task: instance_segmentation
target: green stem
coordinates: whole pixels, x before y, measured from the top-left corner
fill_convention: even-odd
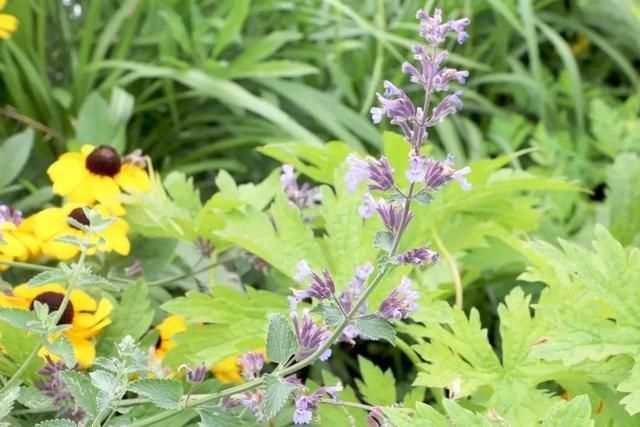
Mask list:
[[[289,367],[282,370],[277,374],[281,377],[285,377],[294,373],[316,361],[340,336],[344,330],[357,314],[360,308],[375,289],[388,269],[388,265],[384,265],[378,272],[365,291],[355,303],[347,315],[336,328],[330,337],[309,356]],[[153,425],[170,417],[177,414],[183,410],[191,408],[207,403],[216,401],[222,398],[243,392],[259,386],[263,383],[263,378],[259,378],[250,382],[215,393],[196,400],[194,396],[192,401],[184,404],[183,408],[164,411],[134,423],[130,424],[130,427],[141,427]],[[401,220],[401,224],[392,244],[392,248],[389,253],[389,257],[393,257],[398,249],[402,236],[408,224],[410,208],[415,184],[411,184],[405,203]]]
[[[32,351],[29,355],[23,362],[19,368],[12,376],[4,385],[0,391],[0,394],[9,389],[17,383],[22,375],[26,370],[32,361],[37,355],[40,348],[40,343]]]
[[[462,310],[464,305],[463,304],[463,287],[461,279],[459,270],[456,263],[455,259],[452,255],[447,249],[442,242],[435,228],[433,228],[432,231],[438,249],[442,254],[448,263],[454,284],[455,294],[455,306]]]
[[[21,268],[26,270],[39,271],[46,271],[55,270],[55,268],[53,267],[44,266],[30,263],[4,260],[0,260],[0,264],[6,265],[12,267]]]
[[[322,399],[319,403],[323,404],[327,404],[335,406],[340,406],[352,408],[361,409],[366,411],[370,411],[374,409],[374,407],[369,405],[354,402],[340,401],[335,401],[326,399]]]
[[[398,349],[402,351],[418,370],[422,370],[419,366],[424,363],[416,353],[411,347],[410,345],[400,338],[396,338],[395,345]]]

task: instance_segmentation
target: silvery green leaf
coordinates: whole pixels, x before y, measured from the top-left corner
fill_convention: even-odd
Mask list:
[[[53,269],[38,274],[30,279],[26,284],[30,287],[36,287],[52,283],[66,283],[68,276],[60,269]]]
[[[121,370],[122,364],[116,359],[102,357],[98,355],[93,361],[93,366],[98,367],[111,372],[117,372]]]
[[[389,231],[381,231],[377,233],[374,242],[374,246],[386,252],[390,252],[392,248],[394,237],[393,233]]]
[[[285,363],[298,349],[298,345],[296,339],[286,316],[281,313],[273,313],[270,318],[266,343],[267,356],[270,360],[279,363]]]
[[[97,370],[90,373],[89,374],[92,383],[94,387],[103,392],[110,395],[114,394],[119,385],[117,378],[112,374],[106,371],[102,370]]]
[[[52,343],[46,343],[45,346],[47,350],[61,358],[67,368],[71,368],[75,366],[76,362],[74,349],[69,340],[64,336],[60,336]]]
[[[90,418],[94,418],[97,413],[97,405],[96,401],[97,395],[97,390],[92,384],[91,379],[86,375],[74,370],[66,370],[61,373],[62,379],[67,388],[72,395],[76,404],[81,407]]]
[[[101,276],[90,273],[81,274],[77,282],[76,282],[78,286],[96,286],[107,287],[112,285],[109,280]]]
[[[30,409],[39,409],[47,407],[52,406],[53,403],[51,398],[45,395],[38,389],[32,386],[23,386],[20,390],[20,394],[17,401],[24,406]]]
[[[276,375],[268,374],[264,374],[264,381],[265,392],[264,403],[264,412],[267,419],[271,419],[277,415],[287,402],[290,395],[296,387],[294,384],[286,382]]]
[[[230,413],[229,412],[219,408],[209,408],[205,409],[197,409],[200,416],[200,422],[198,423],[198,427],[239,427],[247,425],[249,424],[241,418]]]
[[[413,200],[419,204],[423,205],[427,205],[428,204],[433,200],[433,197],[430,192],[424,191],[413,196]]]
[[[18,397],[20,392],[20,386],[15,386],[7,390],[6,390],[0,394],[0,419],[10,414],[13,408],[14,403]]]
[[[82,248],[89,248],[92,246],[90,242],[85,239],[76,236],[70,235],[64,235],[54,239],[55,242],[64,243],[70,244]]]
[[[180,400],[183,394],[183,387],[180,381],[173,379],[142,379],[129,384],[128,390],[148,399],[156,406],[165,409],[176,409],[180,407]]]
[[[335,304],[323,304],[320,309],[322,313],[324,319],[326,323],[330,326],[334,328],[342,322],[345,317],[341,309]]]
[[[30,329],[32,322],[37,322],[34,313],[31,311],[19,309],[9,308],[0,307],[0,320],[1,320],[19,329]]]
[[[51,420],[46,420],[35,424],[35,427],[77,427],[78,425],[73,421],[66,419],[55,419]]]
[[[390,323],[374,314],[372,314],[359,318],[354,321],[354,325],[358,330],[360,335],[364,338],[371,340],[378,340],[383,339],[393,344],[395,341],[396,334],[394,329]]]
[[[97,212],[91,209],[84,207],[83,211],[88,220],[90,224],[89,228],[91,232],[97,233],[103,231],[111,225],[116,219],[113,217],[103,217]]]
[[[397,192],[394,192],[387,197],[387,201],[391,203],[393,202],[398,203],[402,203],[406,200],[406,196]]]

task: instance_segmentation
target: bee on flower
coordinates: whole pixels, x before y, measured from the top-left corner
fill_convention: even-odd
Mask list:
[[[80,248],[75,245],[55,240],[63,236],[73,236],[85,239],[89,237],[86,232],[67,222],[70,218],[83,225],[89,226],[89,220],[84,212],[84,205],[76,203],[69,203],[60,208],[49,208],[34,214],[34,235],[41,242],[42,254],[62,260],[66,260],[74,257],[80,252]],[[127,236],[129,225],[121,218],[115,218],[113,222],[103,230],[94,234],[90,243],[96,245],[87,251],[90,256],[98,251],[107,252],[113,251],[121,255],[128,255],[131,246]],[[105,205],[96,205],[91,208],[104,217],[108,217],[111,212]]]
[[[113,309],[112,303],[107,298],[102,298],[98,301],[82,290],[72,290],[68,304],[58,322],[59,325],[71,325],[62,334],[68,339],[73,347],[77,362],[81,368],[88,368],[91,364],[96,355],[95,345],[92,339],[100,334],[103,329],[111,323],[110,315]],[[13,288],[10,294],[0,293],[0,307],[13,308],[28,310],[33,310],[36,301],[48,306],[50,312],[58,310],[61,306],[67,291],[64,287],[58,284],[49,284],[33,288],[23,284]],[[40,357],[58,358],[43,348],[39,352]]]
[[[113,147],[102,145],[95,147],[91,145],[84,145],[79,152],[68,152],[62,155],[48,168],[47,172],[53,183],[53,189],[56,194],[66,197],[72,202],[91,205],[97,202],[109,206],[114,215],[123,215],[125,212],[120,200],[123,192],[147,192],[150,187],[150,181],[144,163],[140,161],[139,155],[121,157]]]

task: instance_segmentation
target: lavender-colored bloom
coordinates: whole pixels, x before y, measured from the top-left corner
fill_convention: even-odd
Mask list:
[[[180,366],[179,369],[185,371],[187,376],[187,380],[192,384],[195,385],[199,384],[203,382],[206,376],[208,371],[207,367],[204,363],[200,363],[194,368],[191,367],[185,364]]]
[[[402,125],[412,121],[415,117],[416,111],[416,107],[404,91],[396,87],[389,81],[384,80],[383,84],[385,88],[384,95],[377,93],[377,97],[381,107],[374,107],[370,109],[373,123],[378,123],[382,120],[382,115],[386,115],[390,119],[392,124],[398,124],[404,130]]]
[[[392,427],[392,424],[385,418],[383,413],[380,407],[375,407],[369,411],[367,419],[367,427]]]
[[[59,416],[62,418],[67,418],[81,423],[86,417],[86,415],[80,406],[77,405],[72,394],[69,390],[62,377],[61,373],[67,369],[62,361],[54,361],[47,356],[44,366],[39,369],[38,373],[43,376],[42,380],[35,381],[35,386],[46,396],[50,397],[54,406],[59,409]]]
[[[442,23],[442,13],[440,9],[435,9],[433,16],[429,16],[425,11],[421,10],[417,12],[416,17],[421,20],[420,27],[420,35],[426,39],[432,46],[439,46],[444,42],[446,37],[449,32],[453,32],[457,33],[457,40],[460,45],[468,39],[468,35],[465,31],[465,27],[470,24],[470,20],[467,18]]]
[[[415,183],[423,181],[427,170],[427,162],[425,156],[415,154],[410,157],[409,162],[409,167],[405,173],[406,177],[410,182]]]
[[[0,207],[0,224],[7,222],[13,223],[17,227],[22,221],[22,212],[7,205],[2,204]]]
[[[462,102],[460,98],[464,92],[460,90],[443,98],[440,102],[433,110],[432,115],[426,123],[427,128],[442,122],[450,115],[455,114],[457,111],[462,110],[463,106]]]
[[[308,396],[300,396],[296,398],[295,405],[296,408],[293,417],[294,424],[308,424],[311,422],[313,415],[312,411],[316,409],[321,399],[323,394],[329,394],[334,402],[338,402],[337,393],[343,390],[343,386],[339,383],[333,387],[328,387],[324,386],[319,388],[312,394]]]
[[[363,197],[363,204],[359,206],[358,211],[361,217],[365,219],[369,218],[373,215],[377,208],[377,204],[373,197],[370,193],[365,193]]]
[[[331,334],[325,326],[318,326],[311,317],[308,309],[304,309],[302,319],[300,322],[296,312],[292,312],[291,317],[294,328],[295,335],[299,345],[299,350],[295,356],[297,362],[311,355],[314,351],[328,340]],[[331,354],[330,348],[320,356],[321,361],[327,360]]]
[[[351,153],[346,159],[349,169],[345,177],[346,184],[348,191],[353,192],[355,191],[360,181],[369,180],[368,188],[371,190],[385,191],[394,188],[395,185],[393,175],[393,170],[387,160],[384,156],[377,160],[370,158],[365,161],[358,158]]]
[[[247,352],[238,358],[237,363],[241,368],[241,372],[243,377],[248,381],[255,379],[258,377],[264,365],[264,354],[259,352]]]
[[[284,191],[291,203],[301,209],[311,208],[321,201],[321,194],[319,188],[310,186],[307,182],[300,186],[298,185],[297,180],[293,166],[286,164],[282,166],[282,173],[280,177],[280,181]]]
[[[335,292],[335,285],[332,277],[326,268],[324,269],[321,276],[311,270],[311,282],[306,290],[292,289],[293,297],[295,299],[295,304],[291,307],[296,307],[298,302],[306,298],[314,298],[318,300],[322,300],[332,298]],[[294,302],[290,298],[290,302]]]
[[[358,300],[365,288],[365,284],[374,269],[373,265],[370,262],[356,268],[355,277],[350,281],[347,288],[340,295],[339,301],[344,311],[348,313],[352,308],[354,302]],[[362,313],[366,312],[366,303],[359,308]]]
[[[419,248],[411,249],[395,257],[395,261],[398,263],[411,264],[418,266],[422,266],[425,262],[429,264],[433,264],[437,262],[439,258],[439,254],[425,247],[421,247]]]
[[[377,204],[376,210],[380,216],[386,228],[395,234],[400,231],[400,228],[403,227],[402,221],[403,213],[403,207],[394,203],[389,203],[381,199]],[[412,219],[412,214],[409,212],[405,226]]]
[[[135,278],[142,277],[144,274],[144,270],[142,262],[139,260],[135,260],[130,266],[125,268],[124,271],[126,276],[130,278]]]
[[[247,391],[242,394],[233,396],[223,401],[223,408],[233,408],[238,406],[242,406],[250,410],[260,423],[266,421],[266,417],[263,411],[264,391],[261,387],[253,391]]]
[[[467,191],[471,189],[471,185],[464,176],[471,172],[471,168],[467,167],[457,170],[453,169],[454,162],[452,155],[448,155],[446,160],[442,161],[431,159],[427,159],[427,168],[424,180],[429,189],[434,190],[452,180],[458,181],[462,190]]]
[[[301,260],[297,263],[296,268],[296,272],[293,277],[295,281],[300,282],[313,273],[308,264],[305,260]]]
[[[417,311],[418,307],[416,302],[419,297],[419,293],[411,289],[411,280],[406,277],[403,277],[399,286],[393,290],[391,292],[380,305],[378,312],[381,317],[390,320],[398,320],[406,318],[413,312]]]

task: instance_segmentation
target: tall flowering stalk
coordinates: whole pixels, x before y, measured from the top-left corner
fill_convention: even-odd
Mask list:
[[[385,157],[361,159],[351,154],[346,161],[350,169],[345,177],[347,190],[355,192],[364,180],[368,188],[358,213],[365,219],[377,214],[386,228],[377,235],[376,244],[384,253],[376,271],[371,263],[358,267],[353,278],[340,295],[336,295],[336,284],[329,271],[321,266],[310,266],[306,259],[299,262],[293,277],[307,289],[293,291],[290,298],[292,330],[284,316],[276,317],[270,325],[267,340],[267,357],[279,364],[274,372],[258,377],[258,368],[246,379],[255,378],[247,383],[189,401],[183,407],[189,408],[227,398],[225,407],[242,406],[251,411],[260,419],[275,415],[283,403],[271,401],[269,396],[295,396],[294,424],[305,424],[310,422],[323,394],[329,394],[334,403],[339,403],[337,394],[341,389],[340,383],[334,387],[323,386],[310,396],[304,393],[304,387],[294,374],[315,361],[330,358],[332,344],[339,342],[354,343],[356,338],[394,340],[394,332],[389,322],[408,318],[418,307],[419,293],[412,289],[411,279],[404,277],[398,287],[392,290],[375,312],[369,312],[367,300],[389,269],[398,264],[421,266],[436,263],[439,255],[425,246],[398,253],[401,240],[412,218],[411,205],[413,201],[424,203],[432,199],[435,192],[451,181],[456,180],[464,191],[472,188],[465,176],[470,172],[470,168],[455,169],[452,156],[439,160],[423,156],[421,147],[428,142],[429,129],[462,109],[462,91],[450,89],[450,83],[464,84],[469,72],[443,66],[449,53],[441,48],[449,34],[455,34],[458,43],[463,43],[469,37],[464,28],[471,22],[466,18],[443,22],[441,11],[437,8],[432,16],[421,10],[417,14],[420,24],[420,35],[427,41],[427,46],[417,45],[412,49],[417,64],[403,63],[402,70],[410,76],[411,83],[422,87],[424,94],[423,106],[416,106],[405,91],[388,81],[383,81],[384,93],[378,95],[380,105],[371,109],[373,123],[380,123],[385,116],[401,130],[411,147],[406,175],[410,186],[405,190],[399,189],[393,168]],[[300,199],[311,200],[315,197],[297,197],[310,190],[298,188],[292,168],[284,167],[282,183],[293,204],[307,208],[309,203],[299,203]],[[179,409],[164,412],[132,424],[133,427],[153,425],[177,413]],[[315,300],[319,310],[304,309],[301,317],[297,311],[298,303],[307,299]],[[311,313],[322,312],[322,322],[318,322]],[[373,413],[371,417],[377,420],[382,418]]]

